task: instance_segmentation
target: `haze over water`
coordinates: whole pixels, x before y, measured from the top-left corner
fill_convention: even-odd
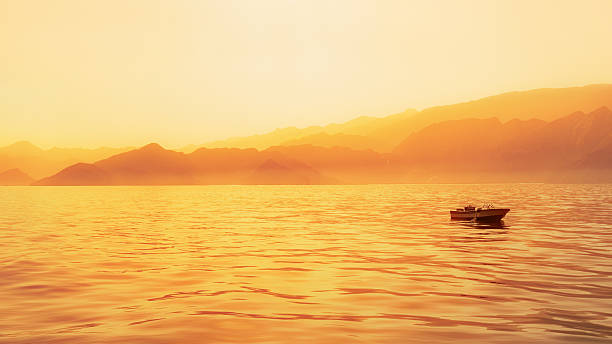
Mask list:
[[[610,342],[612,338],[612,185],[505,184],[499,185],[243,186],[103,187],[2,187],[0,194],[0,305],[0,343],[433,343]],[[500,227],[450,221],[448,211],[468,201],[492,202],[512,209]]]

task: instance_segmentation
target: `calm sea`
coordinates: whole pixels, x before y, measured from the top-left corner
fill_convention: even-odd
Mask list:
[[[501,185],[247,186],[109,187],[0,187],[0,343],[518,343],[612,343],[612,185],[571,185],[507,184]],[[469,202],[488,202],[512,208],[503,225],[489,226],[450,221],[448,211]]]

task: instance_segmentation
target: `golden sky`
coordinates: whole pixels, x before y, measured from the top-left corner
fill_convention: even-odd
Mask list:
[[[612,82],[612,25],[610,19],[612,0],[554,1],[373,1],[259,0],[255,1],[155,0],[0,0],[0,146],[25,139],[43,147],[60,146],[140,145],[155,141],[170,147],[259,132],[286,126],[302,126],[344,121],[360,115],[388,115],[410,107],[419,108],[477,98],[506,91],[545,87],[560,87]]]

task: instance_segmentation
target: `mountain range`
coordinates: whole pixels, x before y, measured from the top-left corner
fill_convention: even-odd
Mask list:
[[[15,169],[10,169],[0,173],[0,185],[4,186],[27,185],[31,184],[34,180],[34,179],[19,169],[13,168]]]
[[[211,149],[201,148],[189,154],[165,149],[158,144],[152,143],[138,149],[116,155],[96,162],[92,164],[78,163],[68,167],[54,175],[37,181],[34,185],[161,185],[200,184],[326,184],[335,182],[333,178],[326,177],[309,165],[287,157],[283,153],[271,150],[261,151],[253,149]]]
[[[293,128],[280,129],[268,134],[219,142],[195,149],[168,150],[155,143],[136,149],[118,149],[80,150],[58,149],[45,151],[24,142],[0,149],[0,166],[12,170],[0,174],[0,184],[28,184],[33,181],[27,174],[31,174],[36,180],[33,185],[137,185],[180,184],[315,184],[360,183],[451,182],[499,182],[514,181],[537,182],[612,182],[612,85],[593,85],[578,88],[546,89],[509,93],[469,102],[427,109],[419,112],[412,110],[382,118],[363,117],[341,124],[301,129]],[[65,164],[44,178],[30,172],[35,165],[38,171],[60,165],[60,161]],[[213,148],[217,145],[230,145],[226,147]]]
[[[516,119],[503,123],[498,118],[457,120],[437,123],[409,136],[393,152],[394,164],[408,166],[413,171],[430,172],[437,175],[454,176],[477,175],[501,176],[505,179],[527,181],[583,181],[587,171],[590,176],[587,181],[612,181],[612,161],[607,153],[612,153],[612,112],[606,106],[589,113],[576,112],[550,122],[535,119],[529,120],[520,120]]]
[[[38,147],[29,142],[21,141],[8,146],[0,147],[0,171],[17,168],[31,176],[37,179],[47,176],[69,165],[79,162],[92,162],[132,149],[134,147],[114,148],[103,147],[95,149],[73,148],[53,148],[45,150]]]
[[[533,118],[548,121],[554,120],[576,111],[590,112],[602,106],[612,108],[612,84],[597,84],[580,87],[560,88],[549,88],[506,93],[457,104],[431,107],[420,111],[410,109],[400,113],[380,118],[363,116],[344,123],[324,126],[313,126],[301,129],[292,127],[275,130],[266,134],[232,138],[226,140],[211,142],[198,146],[191,145],[180,149],[186,152],[202,147],[213,148],[227,147],[264,149],[279,145],[309,144],[322,147],[348,146],[359,149],[370,149],[383,153],[391,151],[410,134],[418,131],[432,124],[444,121],[473,118],[486,118],[495,117],[504,122],[514,119],[528,120]]]

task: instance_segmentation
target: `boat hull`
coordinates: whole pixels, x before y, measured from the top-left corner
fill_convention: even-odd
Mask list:
[[[478,209],[480,210],[466,211],[450,211],[452,221],[453,220],[464,220],[466,221],[473,220],[485,222],[493,222],[500,221],[511,209]]]

